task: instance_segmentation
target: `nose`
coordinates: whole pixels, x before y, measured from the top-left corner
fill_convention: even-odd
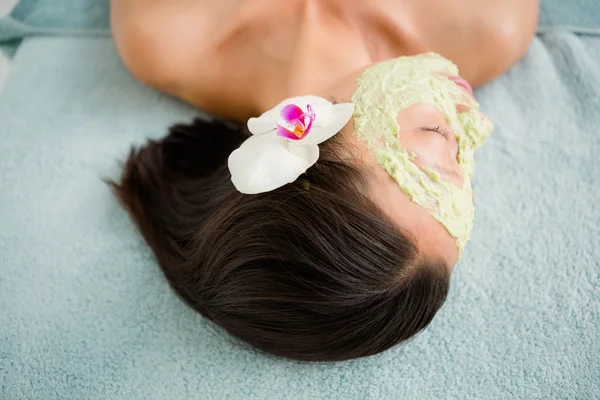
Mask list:
[[[473,90],[470,84],[464,79],[458,76],[452,76],[447,74],[443,74],[443,76],[444,76],[453,82],[460,88],[467,93],[472,97],[473,97]]]
[[[464,79],[457,76],[450,75],[446,73],[440,73],[441,76],[443,76],[453,82],[461,89],[471,97],[474,98],[473,94],[473,90],[469,83]],[[470,106],[465,104],[456,104],[456,111],[459,113],[468,111],[470,108]]]

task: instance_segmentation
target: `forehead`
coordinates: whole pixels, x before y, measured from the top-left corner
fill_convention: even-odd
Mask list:
[[[443,259],[450,265],[454,265],[459,258],[457,242],[448,232],[444,226],[422,207],[412,201],[400,188],[395,180],[381,167],[367,147],[352,134],[352,129],[346,129],[340,133],[344,142],[348,144],[347,148],[352,160],[366,172],[369,181],[368,196],[398,227],[414,240],[421,254],[425,254]]]

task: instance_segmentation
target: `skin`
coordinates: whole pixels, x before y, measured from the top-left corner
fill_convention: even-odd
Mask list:
[[[335,98],[336,102],[349,102],[356,87],[356,80],[368,65],[399,56],[435,51],[457,64],[463,76],[474,88],[490,81],[505,71],[524,55],[533,37],[537,23],[538,0],[384,0],[370,1],[348,0],[220,0],[111,0],[111,23],[115,43],[125,65],[135,77],[147,85],[177,97],[211,113],[241,122],[265,112],[285,98],[309,94]],[[376,162],[370,152],[349,133],[353,130],[349,126],[342,133],[353,150],[353,154],[367,165],[372,177],[371,194],[384,211],[401,227],[413,235],[422,254],[434,254],[453,266],[458,257],[456,242],[439,223],[421,207],[410,201],[393,180]],[[398,114],[398,122],[402,132],[399,139],[403,146],[419,155],[416,163],[435,165],[443,178],[456,185],[463,184],[456,158],[456,139],[452,134],[448,140],[421,128],[440,125],[451,131],[440,111],[427,105],[416,104]]]
[[[368,169],[371,179],[370,195],[382,209],[395,223],[414,237],[421,254],[432,254],[446,261],[450,267],[457,263],[459,257],[456,240],[448,234],[447,230],[423,208],[411,201],[394,180],[378,163],[368,148],[352,134],[352,120],[341,133],[350,146],[349,162],[354,162]],[[441,111],[430,105],[417,103],[398,113],[397,120],[400,130],[399,140],[403,146],[418,155],[414,161],[417,165],[430,167],[439,172],[442,178],[458,187],[462,187],[464,180],[457,160],[458,146],[457,138]],[[328,89],[328,96],[340,103],[349,102],[356,89],[357,80],[366,68],[362,68],[347,76]],[[432,126],[441,126],[451,134],[446,139],[438,133],[426,129]],[[463,105],[457,105],[457,112],[466,111]]]
[[[370,184],[370,195],[387,215],[400,227],[405,231],[410,233],[415,241],[421,255],[433,255],[444,260],[448,266],[452,266],[457,262],[459,257],[456,240],[448,234],[447,230],[423,208],[410,200],[400,189],[397,184],[383,168],[381,168],[368,149],[351,134],[344,134],[353,145],[354,154],[361,160],[362,166],[366,164],[371,177]],[[405,138],[415,134],[417,130],[405,129],[401,124]],[[415,148],[416,143],[409,139],[405,140],[408,148]],[[416,153],[420,156],[427,153]],[[416,105],[415,110],[420,106]],[[409,112],[410,108],[404,111]]]
[[[414,55],[430,51],[438,53],[457,64],[463,77],[474,87],[484,84],[502,73],[522,57],[529,45],[537,26],[538,0],[380,0],[372,1],[350,0],[111,0],[111,25],[117,48],[125,64],[134,76],[150,86],[180,98],[205,110],[224,117],[244,121],[271,108],[284,98],[319,92],[360,68],[388,59],[404,55]]]

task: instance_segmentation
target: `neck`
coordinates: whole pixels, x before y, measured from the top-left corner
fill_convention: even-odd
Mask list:
[[[259,110],[263,112],[271,108],[284,98],[309,94],[329,97],[329,88],[345,76],[374,62],[363,36],[351,17],[342,13],[343,8],[333,7],[326,8],[319,3],[310,1],[299,1],[292,10],[279,19],[265,18],[261,30],[265,34],[259,45],[264,61],[262,67],[266,78],[256,93]]]

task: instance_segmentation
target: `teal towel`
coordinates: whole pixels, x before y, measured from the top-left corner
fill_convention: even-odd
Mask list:
[[[124,158],[131,144],[163,135],[170,124],[189,120],[198,113],[193,109],[136,83],[125,71],[110,39],[28,38],[16,54],[12,75],[0,97],[0,398],[8,400],[35,399],[338,399],[342,400],[389,399],[600,399],[600,162],[600,39],[556,32],[535,39],[525,59],[499,79],[476,93],[498,128],[478,155],[475,182],[477,212],[474,232],[463,259],[454,269],[449,299],[427,330],[408,343],[371,358],[335,364],[304,364],[262,355],[236,342],[182,304],[170,290],[151,255],[102,179],[118,176],[117,160]]]
[[[78,30],[88,29],[105,30],[109,28],[109,0],[20,0],[12,11],[11,16],[15,19],[35,27],[43,28],[66,29],[80,29]]]
[[[587,29],[592,28],[596,29],[600,27],[600,2],[597,0],[540,0],[540,10],[539,27],[558,26],[568,26]]]

